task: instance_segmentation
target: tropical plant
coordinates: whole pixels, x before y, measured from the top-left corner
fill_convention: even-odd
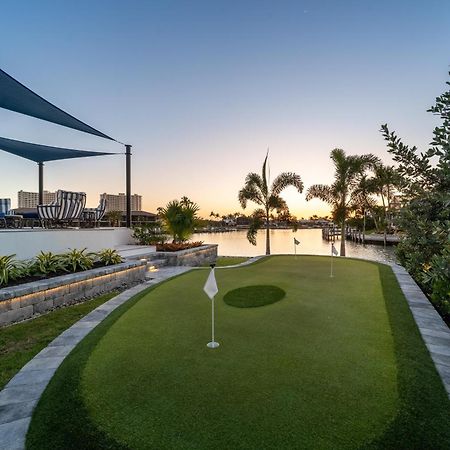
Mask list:
[[[376,215],[373,213],[376,206],[376,202],[372,195],[373,191],[373,185],[367,175],[368,174],[363,173],[360,177],[357,185],[354,190],[353,195],[354,199],[353,206],[356,212],[360,212],[362,216],[363,220],[362,227],[363,239],[363,243],[365,242],[365,238],[367,221],[367,213],[371,212],[376,228]]]
[[[403,185],[403,178],[394,167],[385,165],[380,162],[376,164],[373,169],[373,177],[368,180],[369,188],[371,192],[378,196],[382,203],[383,219],[384,245],[386,246],[387,236],[387,232],[391,230],[393,226],[393,213],[392,204],[396,194],[399,192]]]
[[[9,281],[18,278],[20,271],[20,263],[15,258],[15,254],[11,255],[0,256],[0,286],[8,284]]]
[[[165,243],[168,238],[168,236],[161,231],[161,225],[158,223],[148,223],[133,227],[133,238],[137,241],[139,245],[153,245]]]
[[[303,183],[300,176],[292,172],[283,172],[275,178],[271,185],[268,176],[267,169],[268,153],[264,160],[261,175],[251,172],[246,177],[244,187],[239,191],[238,196],[239,202],[244,210],[247,206],[248,201],[251,201],[262,207],[252,213],[250,226],[247,234],[247,238],[252,245],[256,245],[256,236],[259,229],[265,224],[266,232],[266,254],[270,255],[270,215],[271,211],[276,210],[280,211],[287,208],[286,202],[280,195],[283,190],[290,186],[295,187],[300,194],[303,190]]]
[[[96,255],[98,259],[102,264],[106,266],[109,265],[113,265],[121,263],[123,260],[119,253],[114,249],[104,249],[100,251],[96,253]]]
[[[34,269],[39,273],[43,275],[47,275],[51,273],[56,273],[65,270],[66,267],[64,259],[61,255],[58,255],[51,252],[45,252],[41,251],[35,258],[34,263]]]
[[[450,265],[449,237],[450,223],[450,89],[435,99],[435,104],[428,111],[440,117],[441,124],[434,128],[432,141],[427,151],[419,153],[417,147],[410,147],[402,142],[395,132],[391,132],[386,124],[380,128],[388,146],[388,150],[398,164],[398,171],[403,178],[405,197],[405,204],[400,212],[399,223],[405,235],[397,247],[397,254],[401,262],[429,296],[446,320],[450,323],[450,312],[448,308],[450,285],[450,275],[448,269]]]
[[[360,179],[366,170],[372,168],[375,164],[379,162],[378,158],[371,154],[359,155],[346,155],[344,150],[337,148],[331,151],[330,158],[332,159],[335,169],[335,178],[333,184],[329,185],[317,184],[309,187],[306,197],[306,201],[317,198],[329,204],[332,208],[332,212],[333,220],[341,225],[341,238],[340,255],[345,257],[345,232],[346,220],[350,212],[357,202],[358,198],[357,186]]]
[[[199,219],[197,213],[200,209],[198,205],[185,196],[180,200],[174,200],[170,202],[164,207],[157,208],[159,215],[168,234],[172,236],[173,240],[173,243],[186,241],[193,233],[196,225]]]
[[[65,264],[72,272],[76,272],[78,270],[82,270],[82,271],[86,270],[91,269],[94,263],[94,258],[95,254],[91,253],[86,253],[87,248],[80,250],[76,249],[72,249],[68,252],[63,255],[63,259]]]

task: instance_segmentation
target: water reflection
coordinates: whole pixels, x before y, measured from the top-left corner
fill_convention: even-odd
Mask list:
[[[322,234],[320,229],[302,229],[295,232],[288,230],[270,230],[271,248],[271,254],[294,254],[294,237],[301,242],[297,247],[297,254],[307,254],[330,255],[330,243],[322,239]],[[251,245],[247,240],[246,235],[246,230],[239,230],[239,231],[220,233],[198,233],[193,236],[193,240],[204,242],[218,244],[218,254],[224,256],[253,256],[265,254],[265,231],[259,231],[258,233],[256,246]],[[364,245],[346,241],[346,250],[347,256],[365,258],[385,262],[395,262],[394,246],[385,248],[381,245]],[[340,244],[338,240],[335,247],[339,250]]]

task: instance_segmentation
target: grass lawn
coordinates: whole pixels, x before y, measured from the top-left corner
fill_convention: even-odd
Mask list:
[[[74,323],[94,309],[117,294],[118,293],[114,292],[100,296],[88,301],[56,310],[35,319],[12,325],[6,327],[0,328],[0,389],[2,389],[7,383],[22,367],[61,333],[68,328]]]
[[[136,449],[381,449],[450,449],[450,403],[391,270],[386,266],[349,259],[335,259],[335,278],[329,278],[329,259],[325,257],[279,257],[268,258],[247,267],[215,271],[220,291],[216,298],[216,339],[221,346],[213,351],[205,346],[210,339],[210,302],[202,290],[208,270],[192,271],[144,292],[114,312],[81,342],[61,366],[45,392],[35,412],[27,438],[27,449],[129,448]],[[280,301],[260,307],[238,308],[223,303],[223,295],[233,289],[262,283],[277,286],[287,293]]]
[[[248,260],[248,258],[246,257],[241,257],[223,256],[219,256],[216,262],[216,266],[219,267],[235,265],[239,264]],[[209,264],[206,264],[202,267],[209,267]]]

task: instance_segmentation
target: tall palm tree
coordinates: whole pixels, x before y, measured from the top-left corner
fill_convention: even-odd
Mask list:
[[[387,166],[381,163],[379,163],[374,166],[374,176],[369,181],[371,190],[381,198],[384,215],[384,244],[386,247],[387,241],[387,229],[391,227],[392,221],[392,201],[396,191],[402,187],[402,179],[395,167],[391,166]]]
[[[306,198],[307,202],[315,197],[329,204],[332,208],[333,220],[341,225],[341,240],[340,255],[345,257],[345,226],[348,215],[355,201],[355,190],[358,184],[358,180],[364,171],[372,167],[380,160],[372,154],[360,155],[346,155],[344,150],[335,148],[330,155],[335,168],[335,178],[333,184],[329,185],[318,184],[310,186],[307,192]]]
[[[285,200],[280,195],[283,190],[289,186],[295,187],[300,194],[303,190],[303,183],[300,176],[291,172],[283,172],[274,179],[273,183],[269,186],[270,181],[268,180],[267,169],[268,154],[267,154],[262,167],[262,174],[250,173],[246,176],[244,187],[240,190],[238,195],[239,201],[243,209],[245,209],[249,200],[262,207],[254,211],[251,224],[247,236],[248,240],[254,245],[256,245],[256,235],[258,230],[265,222],[266,234],[266,254],[270,255],[270,237],[269,228],[270,212],[276,209],[281,210],[287,207]]]
[[[363,173],[360,177],[358,183],[353,192],[354,202],[354,207],[358,210],[362,212],[363,218],[363,244],[365,243],[366,223],[366,219],[367,211],[373,211],[374,207],[376,206],[376,202],[372,195],[374,191],[372,180],[368,178],[367,174]],[[377,227],[376,215],[372,214],[374,220]]]

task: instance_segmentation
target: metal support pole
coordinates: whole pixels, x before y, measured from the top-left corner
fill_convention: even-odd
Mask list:
[[[43,204],[43,171],[44,163],[42,162],[38,162],[39,180],[39,189],[38,200],[38,204],[41,205]]]
[[[131,145],[125,145],[126,151],[126,227],[131,229]]]

